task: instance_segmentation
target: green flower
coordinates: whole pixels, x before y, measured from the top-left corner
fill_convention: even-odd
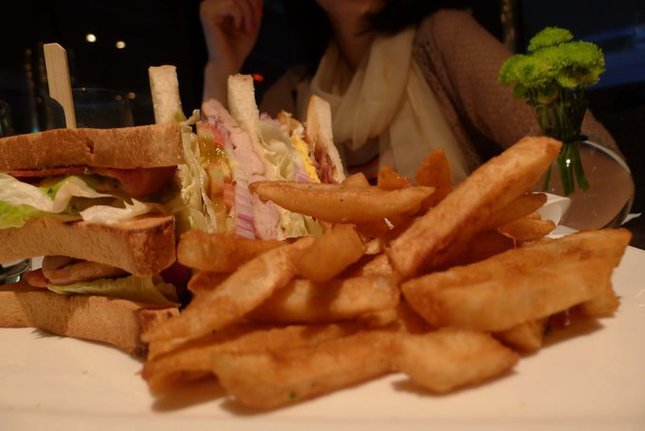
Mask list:
[[[557,84],[566,89],[576,89],[590,86],[598,82],[600,75],[605,71],[604,57],[602,51],[593,43],[581,41],[570,42],[557,46],[543,48],[533,53],[532,57],[538,59],[548,66],[549,70],[544,76],[555,80]]]
[[[573,40],[573,36],[570,31],[557,27],[547,27],[538,33],[529,41],[528,52],[532,53],[540,49],[547,47],[556,46]]]
[[[579,158],[576,141],[581,135],[581,124],[587,104],[584,95],[584,89],[597,83],[605,68],[604,56],[600,48],[591,42],[581,41],[573,41],[573,35],[568,30],[556,27],[547,27],[534,36],[530,41],[527,54],[517,54],[512,56],[503,63],[499,70],[498,79],[501,84],[514,86],[513,97],[525,99],[527,103],[535,109],[538,122],[544,134],[562,140],[565,144],[558,160],[561,170],[561,176],[566,195],[574,190],[573,174],[574,172],[579,187],[585,191],[588,186]],[[570,168],[568,160],[574,161]]]

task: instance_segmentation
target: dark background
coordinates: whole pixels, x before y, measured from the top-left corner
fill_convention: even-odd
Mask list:
[[[67,49],[73,87],[103,87],[124,91],[131,98],[135,124],[153,123],[147,68],[170,63],[177,67],[184,110],[189,112],[201,104],[202,74],[206,54],[198,15],[200,0],[22,0],[3,3],[0,19],[0,98],[11,105],[16,132],[25,133],[42,129],[45,121],[43,97],[48,94],[42,51],[42,43],[57,42]],[[530,37],[546,25],[569,27],[576,37],[596,42],[606,51],[607,71],[589,94],[592,111],[616,138],[633,172],[637,189],[634,212],[645,210],[645,149],[645,7],[642,0],[615,0],[610,2],[593,0],[516,0],[518,34],[516,49],[522,51]],[[255,82],[258,96],[289,66],[300,58],[298,42],[289,32],[280,0],[265,0],[264,18],[259,41],[243,72],[259,74],[264,80]],[[474,0],[471,7],[476,18],[492,33],[501,39],[503,35],[500,19],[500,1]],[[87,33],[96,35],[96,43],[86,42]],[[116,41],[125,41],[125,49],[116,49]]]

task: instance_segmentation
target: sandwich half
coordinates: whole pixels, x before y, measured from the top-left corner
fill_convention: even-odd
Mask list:
[[[313,218],[287,211],[269,202],[262,202],[248,191],[248,185],[256,181],[289,181],[338,183],[344,179],[344,170],[331,133],[331,116],[329,106],[323,99],[313,98],[310,103],[306,122],[301,123],[284,112],[276,119],[260,113],[256,103],[253,83],[251,75],[231,75],[228,81],[228,93],[229,110],[216,100],[209,100],[203,103],[200,119],[197,124],[197,137],[203,145],[202,164],[208,173],[209,181],[208,197],[217,215],[215,224],[219,232],[232,232],[248,238],[279,239],[321,234],[321,227]]]
[[[0,327],[35,327],[60,335],[82,338],[110,344],[135,356],[145,355],[145,349],[139,334],[151,325],[178,313],[178,297],[175,287],[164,279],[164,273],[175,263],[176,233],[175,213],[180,211],[175,178],[178,165],[184,162],[181,126],[176,123],[112,129],[60,129],[0,139],[0,243],[0,263],[42,256],[42,267],[28,274],[18,283],[0,286]]]

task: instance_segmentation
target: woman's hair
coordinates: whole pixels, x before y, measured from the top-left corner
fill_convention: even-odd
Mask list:
[[[313,74],[317,68],[320,60],[326,49],[331,35],[331,27],[329,19],[323,9],[313,0],[283,0],[287,21],[292,30],[299,39],[303,48],[304,61],[307,67],[308,73]],[[366,16],[366,31],[373,31],[386,34],[394,34],[409,26],[418,24],[429,15],[442,8],[465,8],[469,2],[465,0],[448,0],[442,1],[420,0],[383,0],[383,7],[377,12]]]

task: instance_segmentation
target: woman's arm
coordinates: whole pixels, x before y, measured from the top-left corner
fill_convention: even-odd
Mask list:
[[[258,37],[262,14],[262,0],[204,0],[200,5],[200,17],[204,37],[208,52],[208,61],[204,71],[204,78],[203,101],[214,97],[226,106],[227,98],[227,80],[228,76],[239,72],[244,62],[250,53]]]

